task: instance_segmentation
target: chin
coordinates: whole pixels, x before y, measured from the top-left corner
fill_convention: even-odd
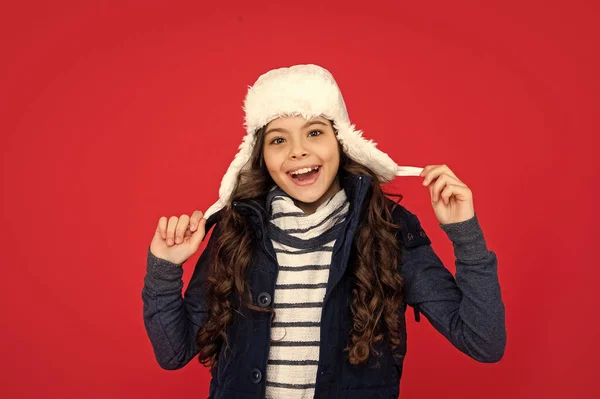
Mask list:
[[[297,201],[307,204],[314,203],[324,196],[327,190],[319,190],[319,191],[307,189],[294,189],[290,190],[286,190],[287,193]]]

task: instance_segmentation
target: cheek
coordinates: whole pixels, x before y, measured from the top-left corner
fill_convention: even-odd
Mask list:
[[[264,151],[263,154],[263,160],[268,171],[271,175],[272,176],[281,170],[281,167],[280,156],[272,151]]]
[[[337,169],[337,166],[339,166],[340,158],[339,149],[337,145],[337,140],[333,145],[329,147],[327,152],[323,154],[323,159],[325,160]]]

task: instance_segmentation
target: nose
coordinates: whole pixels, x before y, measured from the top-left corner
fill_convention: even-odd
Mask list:
[[[291,153],[291,159],[301,159],[307,156],[309,154],[305,151],[297,153]]]
[[[295,141],[292,146],[290,150],[290,158],[294,160],[298,159],[302,159],[308,155],[308,152],[301,142]]]

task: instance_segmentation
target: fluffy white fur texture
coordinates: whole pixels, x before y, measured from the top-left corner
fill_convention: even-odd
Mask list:
[[[271,70],[259,77],[253,86],[249,86],[244,103],[246,134],[233,161],[223,177],[219,191],[219,200],[204,213],[206,218],[226,206],[230,199],[238,175],[243,168],[249,167],[249,161],[256,139],[255,134],[257,130],[278,117],[299,115],[307,119],[323,116],[333,121],[338,133],[337,137],[345,153],[354,160],[368,167],[376,173],[382,181],[389,182],[396,176],[418,176],[423,169],[418,167],[400,167],[385,153],[378,149],[376,143],[363,137],[362,131],[358,130],[350,122],[345,104],[340,90],[331,73],[318,65],[306,64]]]

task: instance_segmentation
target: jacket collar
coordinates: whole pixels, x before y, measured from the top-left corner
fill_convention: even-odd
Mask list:
[[[362,174],[357,176],[344,173],[340,177],[340,185],[345,191],[350,203],[349,217],[354,215],[358,216],[362,203],[366,196],[372,179],[371,176]],[[254,223],[258,227],[266,228],[268,216],[264,199],[255,200],[239,200],[233,201],[232,206],[236,207],[241,214],[249,216]],[[205,228],[207,233],[214,224],[218,223],[223,211],[221,210],[210,216],[207,220]]]
[[[252,229],[265,252],[273,261],[276,265],[277,260],[271,243],[266,232],[268,217],[264,200],[240,200],[232,202],[232,206],[236,208],[242,215],[248,216],[253,227]],[[368,175],[362,175],[356,176],[350,175],[340,176],[340,185],[346,192],[350,204],[350,208],[344,223],[350,228],[345,230],[348,232],[354,231],[358,225],[361,208],[369,190],[372,178]],[[222,209],[208,218],[206,225],[206,231],[207,233],[213,225],[217,223],[222,213]],[[333,285],[337,284],[345,268],[345,262],[341,262],[339,268],[335,270],[332,282]],[[342,242],[346,239],[346,234],[344,234]],[[342,246],[338,246],[336,253]],[[325,299],[330,295],[329,291]]]

